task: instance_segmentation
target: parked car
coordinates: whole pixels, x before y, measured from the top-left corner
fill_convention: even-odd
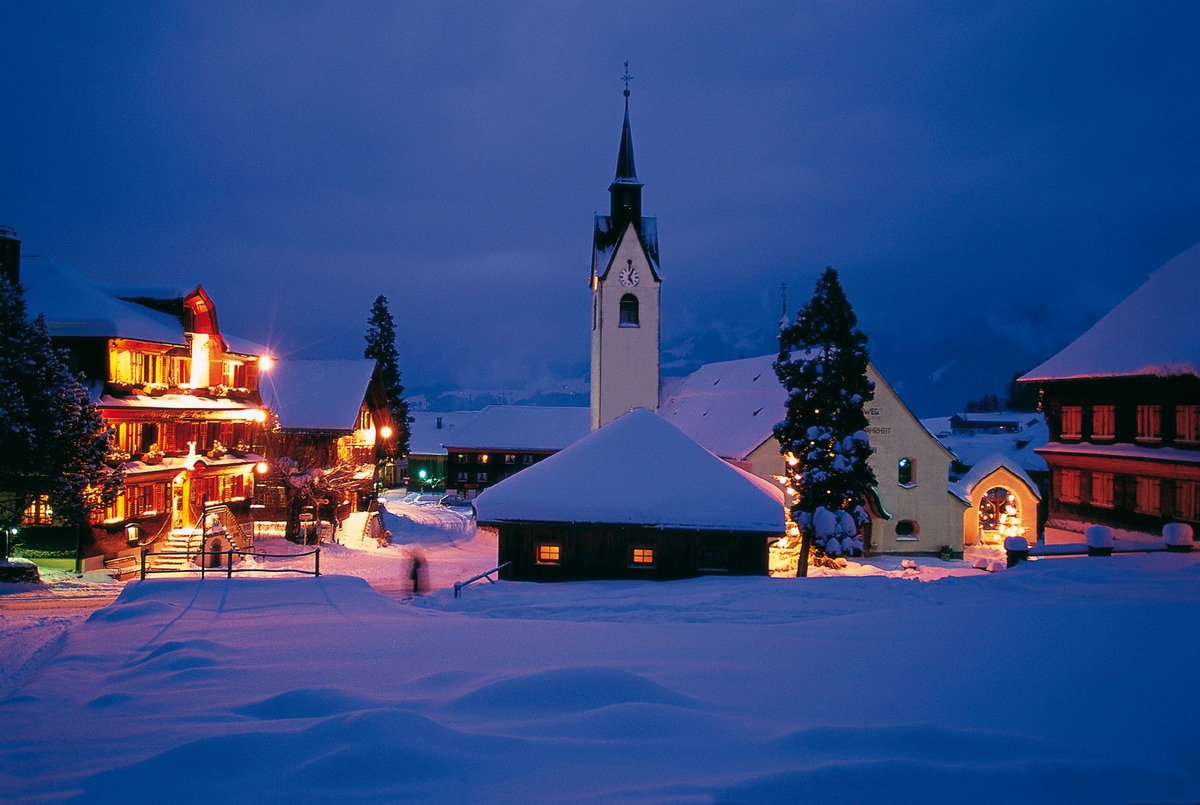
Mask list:
[[[439,503],[443,496],[438,494],[419,494],[413,502],[415,505],[431,505]]]
[[[458,494],[448,494],[440,498],[439,503],[444,506],[454,508],[470,508],[472,505],[470,500]]]

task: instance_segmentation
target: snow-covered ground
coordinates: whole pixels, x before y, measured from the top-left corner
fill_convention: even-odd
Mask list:
[[[996,574],[933,574],[896,567],[805,580],[713,577],[662,583],[474,584],[457,600],[448,588],[406,601],[388,598],[352,577],[211,580],[159,579],[128,584],[115,603],[64,629],[0,705],[0,800],[136,801],[737,802],[1194,802],[1200,799],[1200,692],[1192,678],[1200,660],[1200,554],[1159,554],[1040,560]],[[390,560],[387,549],[371,552],[375,568]]]

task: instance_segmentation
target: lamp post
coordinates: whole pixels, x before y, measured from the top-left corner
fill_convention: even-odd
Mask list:
[[[428,475],[428,471],[424,468],[418,469],[418,477],[423,491],[425,491],[425,484],[427,483]]]

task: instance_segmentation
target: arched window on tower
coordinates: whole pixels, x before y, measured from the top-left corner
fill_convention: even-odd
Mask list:
[[[638,299],[633,294],[625,294],[620,301],[620,306],[619,327],[639,327]]]

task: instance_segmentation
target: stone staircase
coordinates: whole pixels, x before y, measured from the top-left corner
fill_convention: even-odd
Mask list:
[[[253,538],[245,533],[236,517],[226,505],[207,507],[193,528],[175,528],[155,545],[155,550],[146,557],[147,570],[174,572],[199,570],[199,563],[193,560],[203,549],[209,537],[220,534],[237,550],[246,551],[253,550]]]

